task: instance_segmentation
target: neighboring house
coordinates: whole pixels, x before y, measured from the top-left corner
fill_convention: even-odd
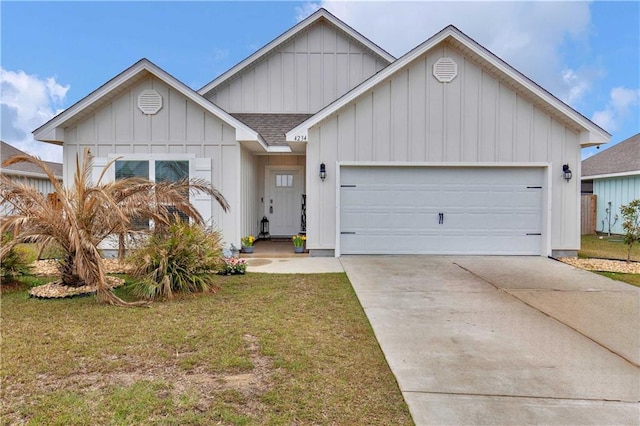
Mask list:
[[[204,177],[222,191],[232,207],[226,215],[207,197],[194,197],[195,205],[221,229],[227,242],[239,246],[242,235],[258,235],[261,218],[267,216],[272,236],[287,236],[305,231],[310,255],[334,255],[364,253],[524,254],[529,255],[576,254],[580,244],[580,148],[609,142],[610,135],[451,25],[397,60],[322,8],[196,92],[144,58],[33,132],[37,140],[64,145],[64,163],[73,162],[76,154],[89,147],[98,167],[117,157],[121,157],[109,174],[112,179],[132,174],[156,178]],[[566,163],[572,169],[575,179],[566,181],[561,170]],[[64,182],[72,180],[67,168]]]
[[[596,195],[597,203],[596,217],[597,231],[618,234],[624,234],[621,224],[620,206],[625,205],[636,199],[640,199],[640,133],[582,161],[582,177],[583,193],[592,193]]]
[[[19,179],[32,186],[38,189],[38,191],[44,194],[48,194],[56,192],[54,188],[46,174],[39,168],[32,164],[22,162],[6,167],[0,167],[0,173],[9,176],[14,180]],[[1,163],[8,159],[18,155],[27,155],[26,153],[0,140],[1,145],[0,150]],[[61,163],[45,162],[48,167],[61,182],[62,180],[62,173],[63,167]]]

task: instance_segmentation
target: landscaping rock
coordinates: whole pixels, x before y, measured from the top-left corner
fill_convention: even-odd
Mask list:
[[[52,276],[59,275],[58,268],[58,261],[51,259],[46,260],[35,261],[31,266],[32,274],[40,276]],[[121,263],[116,259],[103,259],[108,274],[109,273],[127,273],[131,272],[132,268],[131,266],[125,263]]]
[[[559,258],[560,261],[581,269],[592,271],[609,272],[633,274],[640,274],[640,262],[629,262],[617,260],[588,258],[586,259],[570,258]]]

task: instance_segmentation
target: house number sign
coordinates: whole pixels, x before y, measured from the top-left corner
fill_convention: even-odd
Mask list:
[[[307,136],[305,135],[299,135],[294,137],[294,141],[298,142],[303,141],[307,141]]]

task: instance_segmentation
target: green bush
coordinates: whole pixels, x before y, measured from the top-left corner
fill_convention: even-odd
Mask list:
[[[0,278],[4,279],[7,278],[26,274],[30,272],[30,266],[35,259],[35,255],[32,254],[28,247],[20,246],[14,246],[3,255],[0,259]],[[11,241],[12,237],[10,233],[5,233],[2,238],[2,245],[7,244]]]
[[[175,293],[189,293],[215,290],[215,274],[224,264],[222,252],[221,236],[220,232],[200,225],[190,224],[185,221],[178,221],[170,225],[162,228],[151,235],[144,245],[134,251],[127,260],[135,267],[133,274],[138,280],[133,286],[132,290],[135,294],[149,300],[158,299],[171,299]]]

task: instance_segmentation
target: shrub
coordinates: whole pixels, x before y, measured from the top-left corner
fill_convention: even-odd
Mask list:
[[[0,257],[0,277],[2,279],[26,274],[30,272],[30,265],[35,259],[35,257],[27,247],[21,246],[14,246]],[[12,239],[12,235],[9,233],[5,233],[2,238],[2,245],[9,243]]]
[[[132,253],[128,260],[134,267],[133,275],[140,280],[133,285],[133,292],[140,296],[150,300],[158,298],[163,299],[171,299],[175,293],[190,293],[214,290],[215,272],[221,269],[223,265],[221,235],[219,231],[206,228],[202,225],[190,224],[185,221],[178,221],[160,229],[149,237],[146,243]]]

